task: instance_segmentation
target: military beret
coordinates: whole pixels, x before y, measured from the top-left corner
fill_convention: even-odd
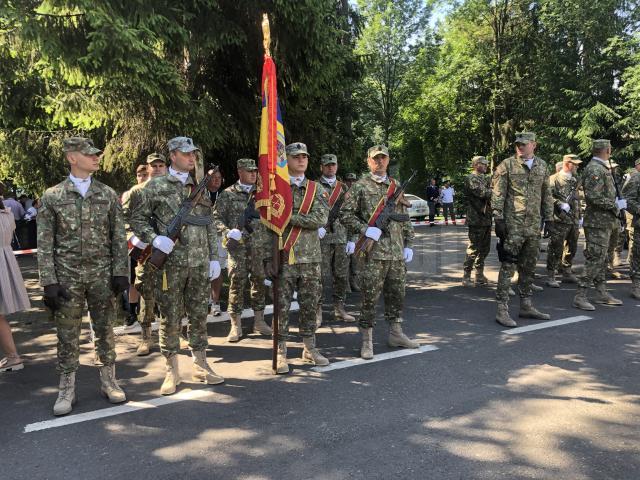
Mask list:
[[[515,142],[513,143],[526,144],[537,141],[536,140],[536,134],[533,132],[524,131],[522,132],[517,132],[515,138]]]
[[[159,153],[150,153],[146,158],[146,164],[150,164],[156,161],[160,161],[166,164],[166,160],[165,156]]]
[[[258,168],[254,159],[244,158],[242,158],[237,160],[237,168],[239,169],[243,169],[249,171],[253,171],[258,169]]]
[[[136,173],[142,172],[142,171],[146,172],[147,171],[147,167],[146,164],[140,164],[136,169]]]
[[[354,173],[347,173],[345,176],[345,180],[354,181],[358,180],[357,179],[357,175]]]
[[[179,136],[181,137],[175,137],[171,139],[167,142],[167,147],[170,152],[177,150],[181,151],[183,153],[189,153],[194,151],[201,150],[196,146],[194,145],[193,140],[189,137]]]
[[[370,147],[368,150],[368,157],[373,159],[376,155],[381,154],[386,155],[384,156],[389,156],[389,152],[387,147],[384,145],[377,145]]]
[[[577,165],[581,164],[582,162],[577,155],[573,154],[568,154],[563,156],[563,162],[570,162]]]
[[[472,164],[476,164],[479,163],[487,165],[488,163],[486,157],[482,156],[474,156],[472,159]]]
[[[80,137],[68,137],[63,140],[63,152],[79,152],[85,155],[93,155],[101,153],[103,151],[93,146],[92,140],[88,138]]]
[[[333,154],[323,154],[321,158],[321,164],[324,165],[333,164],[337,164],[337,156]]]
[[[306,144],[299,142],[295,142],[297,143],[293,143],[286,146],[285,149],[287,155],[291,155],[304,154],[309,155]]]
[[[611,142],[607,139],[596,139],[592,141],[592,149],[597,150],[601,150],[606,149],[611,147]]]

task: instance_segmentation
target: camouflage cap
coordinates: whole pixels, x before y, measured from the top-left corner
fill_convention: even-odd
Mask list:
[[[258,169],[258,168],[254,159],[244,158],[242,158],[237,160],[237,168],[239,169],[243,169],[249,171],[254,171]]]
[[[563,162],[570,162],[576,165],[578,165],[582,163],[582,162],[577,155],[573,154],[568,154],[563,156]]]
[[[146,158],[146,163],[149,164],[154,163],[152,162],[160,161],[166,164],[166,160],[165,156],[159,153],[150,153]]]
[[[594,139],[592,142],[592,149],[595,150],[603,150],[611,147],[611,142],[607,139]]]
[[[357,179],[357,175],[354,173],[350,173],[352,172],[348,173],[347,173],[344,178],[349,181],[356,181]]]
[[[524,131],[522,132],[517,132],[515,136],[515,140],[514,143],[525,144],[536,141],[536,134],[533,132]]]
[[[640,156],[639,158],[635,160],[634,166],[636,166],[640,165]]]
[[[381,154],[386,155],[384,156],[389,156],[389,152],[388,148],[384,145],[380,144],[381,145],[375,145],[369,148],[367,154],[369,158],[374,158],[376,155]]]
[[[486,165],[488,164],[486,157],[482,156],[474,156],[472,159],[472,164],[474,165],[478,163]]]
[[[297,143],[293,143],[286,146],[285,149],[287,155],[291,155],[304,154],[309,155],[306,144],[299,142],[295,142]]]
[[[63,152],[79,152],[85,155],[92,155],[99,154],[103,151],[94,146],[92,140],[88,138],[80,137],[68,137],[63,140]]]
[[[321,165],[336,164],[337,164],[337,156],[333,154],[323,154],[321,158]]]
[[[142,172],[142,171],[146,172],[147,170],[147,165],[145,164],[139,164],[136,169],[136,173]]]
[[[178,150],[183,153],[189,153],[194,151],[201,150],[196,146],[194,145],[193,140],[189,137],[179,136],[181,137],[175,137],[171,139],[167,142],[167,147],[169,152],[173,151]]]

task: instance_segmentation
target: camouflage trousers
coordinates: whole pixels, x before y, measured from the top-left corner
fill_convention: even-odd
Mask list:
[[[629,258],[630,270],[632,279],[636,280],[640,280],[640,228],[634,228],[629,230],[630,235],[629,252]]]
[[[116,359],[115,342],[113,331],[113,321],[115,317],[115,297],[111,287],[111,276],[107,275],[82,282],[69,278],[60,278],[60,284],[70,292],[71,299],[54,312],[54,322],[56,326],[58,339],[57,348],[58,365],[57,369],[59,373],[70,373],[76,371],[79,366],[79,347],[82,319],[85,308],[85,301],[89,310],[94,337],[96,365],[101,366],[114,364]]]
[[[206,324],[208,312],[208,301],[210,294],[209,268],[208,263],[193,267],[166,264],[164,271],[158,271],[157,287],[157,299],[163,315],[160,322],[159,340],[161,353],[167,357],[178,352],[180,348],[179,336],[182,325],[182,320],[186,313],[188,320],[188,327],[189,345],[192,350],[197,351],[205,350],[208,344],[207,329]],[[166,290],[164,283],[164,277],[166,277]]]
[[[247,282],[250,282],[250,292],[251,308],[255,311],[263,311],[265,308],[265,287],[264,283],[265,277],[263,265],[261,260],[253,258],[248,247],[242,245],[237,250],[229,251],[228,258],[228,268],[230,283],[229,289],[228,308],[228,313],[240,314],[242,313],[244,301],[244,294]]]
[[[613,268],[614,253],[621,255],[623,250],[624,244],[627,237],[627,231],[626,227],[623,231],[620,231],[620,224],[617,220],[615,226],[612,230],[607,252],[607,265],[609,269]]]
[[[142,318],[140,322],[141,326],[148,328],[155,319],[156,294],[157,284],[157,279],[158,275],[155,269],[149,264],[138,264],[135,269],[135,281],[134,285],[142,297],[143,302],[141,302]]]
[[[532,296],[532,285],[535,273],[535,269],[539,253],[540,238],[538,235],[525,237],[517,235],[508,236],[504,246],[505,249],[518,257],[517,263],[502,262],[499,273],[496,291],[496,299],[498,303],[507,303],[509,300],[509,289],[513,275],[517,268],[518,274],[518,286],[520,297],[524,298]]]
[[[359,280],[361,269],[362,260],[355,255],[348,255],[349,263],[349,279],[350,285],[359,288]]]
[[[366,259],[363,263],[360,278],[360,286],[362,294],[362,303],[359,321],[360,328],[371,328],[375,326],[375,307],[382,292],[384,301],[384,318],[389,323],[397,323],[401,322],[405,293],[406,266],[404,260],[384,260]]]
[[[299,333],[301,337],[309,337],[315,334],[316,328],[316,310],[321,293],[321,263],[306,263],[289,265],[285,260],[280,276],[280,286],[278,294],[279,301],[278,320],[279,340],[287,340],[289,329],[289,313],[294,290],[297,291],[297,299],[299,306]]]
[[[347,245],[342,243],[336,244],[327,244],[321,243],[322,260],[323,259],[321,266],[322,272],[322,287],[326,286],[331,278],[333,287],[332,298],[334,303],[340,302],[344,302],[346,298],[346,294],[348,278],[349,259],[345,251]],[[322,305],[322,294],[318,303]]]
[[[586,247],[584,252],[585,260],[584,270],[582,275],[579,279],[578,285],[583,288],[586,288],[601,284],[606,282],[606,270],[609,247],[613,231],[618,226],[612,223],[608,228],[604,228],[584,227],[586,243]]]
[[[477,270],[483,269],[485,260],[490,251],[491,239],[491,226],[468,226],[468,236],[469,240],[466,252],[466,256],[463,266],[464,272],[470,272],[474,267]]]
[[[551,234],[547,249],[547,270],[557,272],[561,269],[570,269],[578,247],[579,229],[578,225],[558,222],[554,222],[551,226]]]

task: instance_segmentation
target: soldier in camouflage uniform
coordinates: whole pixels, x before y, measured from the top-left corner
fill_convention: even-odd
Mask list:
[[[144,305],[141,326],[141,339],[136,352],[138,356],[144,356],[149,354],[153,344],[151,329],[151,325],[155,319],[157,277],[155,269],[149,264],[139,264],[136,260],[134,286],[144,301]],[[148,180],[133,187],[122,195],[122,204],[125,223],[129,238],[127,242],[143,251],[148,245],[132,233],[130,225],[131,212],[136,209],[140,201],[140,193],[148,181]],[[147,156],[145,168],[150,178],[153,178],[166,175],[167,168],[165,156],[156,152]]]
[[[289,312],[294,291],[297,291],[297,299],[300,307],[299,314],[299,332],[304,344],[302,359],[319,366],[328,365],[329,361],[316,349],[316,311],[321,292],[321,250],[318,229],[327,223],[329,210],[326,191],[316,182],[312,182],[304,176],[308,166],[308,152],[305,144],[298,142],[285,146],[293,199],[293,214],[283,236],[285,243],[284,257],[281,263],[281,270],[278,274],[274,259],[268,258],[272,249],[274,233],[270,231],[264,246],[265,258],[268,262],[267,269],[270,275],[279,275],[280,279],[279,300],[277,369],[276,373],[281,374],[289,372],[286,341],[289,330]],[[310,203],[307,213],[301,211],[305,197]],[[297,236],[297,240],[290,246],[290,241]],[[313,193],[314,197],[306,197]]]
[[[531,299],[532,287],[539,250],[540,239],[541,209],[545,221],[551,221],[553,214],[553,204],[548,179],[547,164],[534,154],[537,145],[535,132],[521,132],[516,134],[515,145],[516,155],[501,162],[495,170],[492,182],[492,197],[491,204],[494,218],[496,235],[500,238],[506,255],[501,261],[496,292],[497,308],[496,322],[511,328],[518,324],[509,316],[508,305],[510,281],[516,269],[518,270],[518,284],[520,296],[520,309],[519,314],[520,318],[549,319],[550,315],[539,312],[533,305]]]
[[[609,294],[606,288],[606,268],[608,248],[613,230],[618,228],[617,215],[620,209],[626,208],[626,201],[622,199],[617,199],[612,176],[608,164],[611,153],[611,146],[609,140],[603,139],[593,140],[592,151],[593,157],[586,167],[582,177],[586,204],[583,226],[586,240],[584,271],[578,282],[579,287],[573,302],[574,307],[584,310],[591,311],[596,309],[588,300],[586,294],[588,288],[595,284],[596,292],[593,303],[612,305],[622,305],[622,301]]]
[[[491,228],[492,222],[490,201],[492,193],[491,186],[491,179],[486,175],[488,162],[485,156],[473,156],[472,163],[473,173],[467,176],[465,180],[465,188],[467,203],[466,224],[468,228],[469,241],[463,266],[463,286],[471,287],[471,272],[475,267],[475,282],[476,286],[488,284],[488,280],[484,274],[484,261],[490,250],[491,240]]]
[[[187,218],[179,240],[175,243],[165,235],[166,228],[196,184],[190,174],[196,166],[196,152],[200,151],[189,137],[177,137],[170,140],[167,145],[171,163],[168,175],[151,179],[140,192],[140,200],[131,214],[131,229],[139,239],[168,255],[164,268],[157,272],[157,297],[163,316],[160,322],[160,349],[166,360],[166,375],[160,391],[164,395],[174,394],[181,380],[178,368],[179,335],[182,318],[186,312],[189,322],[189,345],[194,360],[193,380],[209,384],[220,384],[225,380],[213,371],[206,361],[208,300],[210,295],[210,280],[220,275],[220,265],[218,259],[217,236],[212,217],[212,204],[207,196],[202,196]]]
[[[346,296],[348,278],[349,258],[355,247],[355,243],[348,240],[346,230],[337,217],[332,226],[326,225],[317,229],[321,241],[322,259],[322,280],[323,288],[328,282],[329,278],[332,278],[332,296],[334,307],[334,318],[349,322],[355,322],[355,318],[346,312],[344,303]],[[338,164],[336,154],[326,154],[321,157],[322,175],[319,182],[326,191],[329,197],[329,206],[331,210],[335,204],[341,202],[341,196],[345,194],[347,190],[346,185],[336,179]],[[322,295],[321,295],[316,314],[316,319],[318,327],[322,324]]]
[[[398,188],[398,182],[388,176],[389,154],[387,147],[383,145],[376,145],[368,149],[367,161],[370,172],[366,174],[348,191],[346,200],[341,210],[340,221],[351,231],[374,241],[372,247],[364,256],[360,281],[362,296],[359,324],[362,337],[361,356],[364,360],[373,358],[372,334],[375,323],[375,309],[380,293],[384,296],[385,318],[390,327],[388,345],[392,347],[419,348],[419,344],[409,339],[403,332],[401,326],[405,290],[406,264],[412,260],[413,255],[412,244],[414,232],[410,221],[398,222],[390,222],[389,231],[384,233],[376,226],[369,226],[369,222],[381,200],[386,199],[393,181]],[[400,202],[397,206],[398,213],[406,213],[406,207]]]
[[[228,252],[228,264],[230,284],[229,291],[228,310],[232,326],[226,340],[233,343],[239,341],[242,335],[241,315],[243,310],[244,292],[248,281],[251,286],[251,305],[254,312],[253,332],[271,336],[272,330],[264,320],[265,298],[265,278],[260,249],[265,240],[266,229],[258,219],[246,217],[245,212],[254,199],[257,176],[256,160],[244,158],[237,160],[238,182],[222,191],[215,202],[213,217],[218,233],[223,239],[223,244]],[[254,205],[252,214],[258,215]]]
[[[360,291],[358,278],[360,269],[360,261],[355,255],[351,254],[352,255],[348,255],[349,263],[349,287],[352,292],[358,292]],[[347,191],[353,186],[357,180],[357,175],[351,172],[346,174],[344,178]]]
[[[627,278],[626,275],[621,272],[616,271],[615,268],[621,266],[621,258],[623,249],[627,236],[626,221],[624,227],[619,226],[611,232],[612,233],[608,249],[607,260],[607,273],[610,278],[621,279]],[[622,189],[624,181],[623,173],[616,162],[611,161],[611,170],[612,176],[619,189]]]
[[[550,238],[547,250],[547,277],[546,286],[559,289],[560,285],[556,277],[560,269],[563,276],[562,281],[575,284],[577,280],[571,272],[572,262],[577,251],[579,232],[579,223],[581,215],[578,191],[580,185],[576,173],[578,166],[582,163],[576,155],[568,154],[563,157],[562,168],[559,172],[549,177],[549,184],[554,202],[554,220],[548,227],[550,231]]]
[[[101,383],[101,393],[113,403],[125,402],[126,398],[115,377],[115,343],[112,324],[115,317],[115,295],[121,294],[129,287],[126,242],[123,217],[118,197],[113,189],[92,178],[91,174],[99,170],[99,149],[94,147],[90,139],[72,136],[63,140],[63,150],[71,171],[69,177],[57,185],[46,190],[42,197],[42,206],[38,214],[38,259],[40,282],[44,289],[44,303],[52,310],[58,338],[58,370],[60,374],[59,393],[53,409],[54,416],[70,413],[76,400],[75,375],[79,365],[79,340],[85,301],[89,308],[94,334],[96,357]]]
[[[627,213],[632,216],[631,226],[629,229],[630,237],[629,252],[629,260],[632,282],[631,296],[636,299],[640,299],[640,158],[635,161],[635,171],[630,174],[622,190],[622,194],[627,202]]]

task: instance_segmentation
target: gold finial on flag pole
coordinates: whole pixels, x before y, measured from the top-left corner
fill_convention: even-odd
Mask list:
[[[270,28],[269,23],[268,14],[264,13],[262,22],[263,38],[263,44],[266,57],[270,57],[270,45],[271,41],[270,34]]]

